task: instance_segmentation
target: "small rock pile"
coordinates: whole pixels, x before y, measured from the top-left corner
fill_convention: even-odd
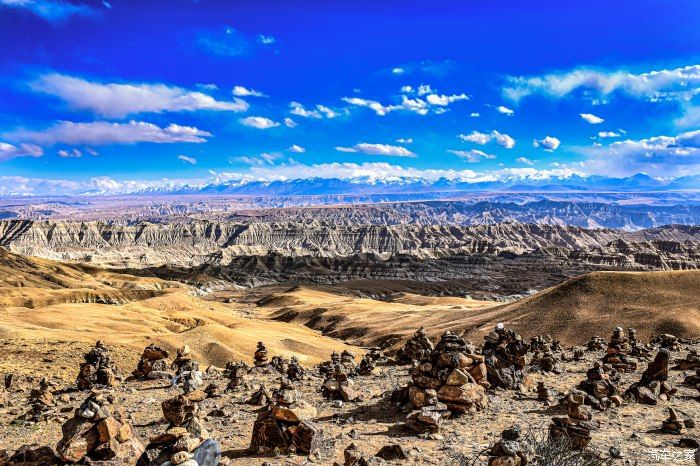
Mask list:
[[[273,356],[270,361],[269,366],[275,370],[280,374],[285,375],[287,371],[289,365],[289,361],[285,358],[281,356]]]
[[[580,395],[570,394],[567,398],[567,416],[557,416],[553,417],[549,429],[550,438],[568,438],[571,443],[573,448],[580,450],[584,450],[591,440],[591,431],[596,430],[599,426],[598,422],[592,420],[592,412],[590,407],[584,405],[584,397]]]
[[[424,327],[420,327],[398,352],[397,357],[397,361],[402,364],[412,364],[421,362],[429,359],[434,348],[433,344],[428,338]]]
[[[579,361],[583,359],[585,355],[584,349],[580,347],[574,347],[572,350],[572,354],[574,362],[575,361]]]
[[[521,437],[521,431],[518,426],[514,426],[501,432],[501,437],[488,451],[488,466],[523,466],[531,463],[532,454],[526,450],[520,441]]]
[[[553,338],[550,334],[544,335],[538,335],[530,338],[530,347],[529,351],[532,352],[541,351],[545,349],[545,347],[553,351],[562,351],[562,349],[560,341]]]
[[[621,400],[618,395],[618,390],[617,386],[614,382],[619,381],[619,374],[610,367],[610,372],[606,372],[605,367],[601,362],[596,361],[593,368],[589,369],[586,374],[587,378],[579,383],[579,389],[587,394],[586,403],[600,410],[605,410],[613,404],[617,405],[621,404]]]
[[[199,367],[198,362],[193,359],[190,348],[187,344],[181,348],[177,350],[176,358],[171,365],[171,369],[174,371],[176,376],[179,376],[186,372],[198,371]]]
[[[592,336],[587,345],[587,350],[592,352],[596,351],[600,351],[606,349],[607,343],[603,337],[597,336]]]
[[[257,406],[261,406],[265,405],[269,403],[271,399],[271,395],[266,387],[264,383],[261,383],[259,387],[251,396],[246,402],[248,404]]]
[[[95,386],[103,386],[108,387],[113,386],[117,383],[116,367],[111,360],[110,352],[101,341],[97,341],[94,348],[84,355],[84,361],[80,366],[80,371],[77,380],[78,389],[83,390],[91,389]]]
[[[298,358],[296,356],[292,356],[286,373],[287,377],[290,381],[297,381],[303,379],[305,376],[305,371],[299,362]]]
[[[447,331],[442,336],[428,360],[418,365],[411,373],[412,380],[407,392],[408,399],[414,409],[407,417],[406,422],[408,427],[417,432],[434,432],[438,430],[444,418],[449,417],[451,413],[473,413],[486,407],[488,402],[484,386],[488,384],[486,377],[486,369],[482,355],[466,354],[467,346],[465,341],[452,332]]]
[[[224,376],[229,380],[227,386],[226,390],[235,390],[244,385],[245,381],[245,376],[248,372],[249,368],[246,364],[242,362],[236,363],[232,362],[228,362],[225,368],[224,372]]]
[[[321,375],[327,375],[331,373],[337,369],[340,365],[341,359],[340,353],[334,351],[331,354],[330,361],[325,361],[319,364],[318,368]]]
[[[697,373],[686,376],[683,382],[683,384],[691,387],[695,387],[699,392],[700,390],[700,368],[698,368],[697,370],[696,368],[696,372]]]
[[[545,383],[543,381],[539,381],[537,385],[536,389],[538,400],[548,405],[553,404],[555,400],[555,394],[553,390],[546,387]]]
[[[258,342],[256,350],[254,354],[254,367],[262,367],[267,366],[269,362],[268,359],[268,352],[266,347],[263,342]]]
[[[691,349],[688,353],[684,359],[676,359],[673,369],[678,370],[695,370],[700,369],[700,355],[697,349]]]
[[[161,403],[164,417],[169,423],[166,432],[152,438],[138,461],[137,466],[169,466],[173,465],[194,466],[217,466],[221,457],[221,447],[209,434],[199,417],[199,403],[206,398],[206,394],[198,389],[190,393],[178,395]]]
[[[651,358],[652,349],[643,344],[637,337],[637,333],[636,329],[630,327],[626,330],[628,330],[628,337],[630,348],[631,348],[629,354],[640,359],[647,360]]]
[[[603,361],[605,364],[609,364],[618,371],[631,372],[636,370],[638,361],[636,359],[627,355],[631,349],[627,338],[624,334],[624,330],[620,327],[616,327],[613,331],[613,333],[607,348],[606,353],[603,357]]]
[[[350,377],[348,373],[343,370],[341,366],[337,366],[335,370],[328,375],[322,386],[322,394],[326,399],[335,400],[341,400],[346,402],[355,400],[357,396],[354,390],[354,380]]]
[[[379,368],[377,367],[376,360],[371,353],[366,353],[361,360],[359,365],[357,369],[357,373],[362,376],[375,375],[379,374]]]
[[[132,372],[132,377],[137,380],[150,379],[172,379],[172,374],[168,371],[169,367],[167,360],[169,354],[167,350],[151,343],[145,348],[137,365],[137,368]]]
[[[75,412],[74,417],[66,421],[62,427],[62,437],[56,448],[58,454],[63,461],[74,463],[83,461],[120,460],[125,464],[134,464],[134,460],[143,453],[144,447],[134,434],[132,425],[118,413],[112,414],[111,407],[114,399],[112,394],[93,391]]]
[[[533,357],[530,363],[529,369],[530,371],[549,372],[557,374],[561,374],[564,370],[562,364],[559,362],[548,344],[543,344],[542,346],[535,350]]]
[[[678,338],[674,335],[670,334],[662,334],[654,337],[651,341],[652,344],[660,346],[662,348],[667,349],[670,351],[676,351],[680,350],[680,342]]]
[[[668,366],[670,358],[669,350],[662,348],[659,351],[653,361],[649,363],[647,368],[642,375],[640,381],[632,385],[625,393],[625,398],[645,404],[653,405],[657,404],[658,400],[667,400],[677,392],[676,388],[667,383],[668,375]]]
[[[525,356],[529,347],[518,334],[511,330],[506,330],[502,324],[498,324],[495,330],[490,332],[485,338],[485,342],[482,349],[488,373],[488,380],[492,386],[508,389],[517,389],[521,387],[525,379],[525,370],[526,360]]]
[[[342,370],[351,376],[355,374],[357,369],[357,366],[355,362],[355,354],[345,349],[340,355],[340,366]]]
[[[685,426],[683,421],[679,417],[675,409],[671,407],[668,407],[669,417],[662,424],[661,431],[665,433],[680,435],[685,431]]]
[[[10,457],[10,453],[5,450],[0,450],[0,465],[5,466],[52,466],[60,464],[61,460],[50,446],[27,445],[23,445],[15,452]]]
[[[55,385],[51,383],[44,378],[42,378],[39,383],[39,387],[31,390],[29,396],[28,403],[30,404],[30,408],[29,412],[25,414],[24,419],[28,421],[36,422],[45,421],[55,414],[55,404],[52,389]]]
[[[318,450],[321,446],[323,431],[319,425],[310,420],[317,415],[317,409],[302,400],[291,382],[283,379],[279,389],[274,392],[272,399],[268,406],[260,412],[254,424],[250,448],[253,453],[267,453],[278,449],[284,452],[296,452],[308,455]]]

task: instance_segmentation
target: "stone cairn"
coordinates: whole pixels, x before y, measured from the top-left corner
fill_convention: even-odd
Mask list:
[[[343,371],[350,375],[355,375],[357,368],[355,361],[355,354],[345,349],[340,356],[340,365]]]
[[[592,336],[587,345],[587,350],[591,352],[600,351],[606,349],[607,343],[603,337],[597,336]]]
[[[271,402],[260,412],[254,424],[253,428],[250,451],[254,453],[268,453],[278,449],[284,452],[296,452],[308,455],[319,449],[321,445],[323,433],[319,425],[310,420],[317,415],[317,409],[301,399],[293,384],[287,380],[283,379],[278,390],[274,392]]]
[[[652,339],[651,343],[659,346],[670,351],[676,351],[680,350],[680,344],[679,339],[675,336],[671,334],[662,334],[656,336]]]
[[[256,406],[262,406],[268,404],[272,398],[270,393],[263,382],[259,387],[250,397],[245,403]]]
[[[557,359],[549,345],[545,343],[535,351],[529,367],[529,371],[550,372],[557,374],[561,374],[564,370],[561,363]]]
[[[521,387],[524,381],[526,360],[525,356],[529,347],[518,334],[511,330],[506,330],[502,324],[498,324],[495,330],[490,332],[485,338],[485,342],[482,349],[488,373],[488,380],[491,386],[507,389],[517,389]]]
[[[531,338],[530,343],[530,352],[542,351],[546,347],[552,351],[563,351],[560,341],[553,338],[549,333],[545,335],[539,335]]]
[[[572,350],[572,356],[574,361],[579,361],[583,359],[585,355],[584,348],[580,347],[574,347]]]
[[[357,369],[357,373],[362,376],[375,375],[379,374],[379,369],[376,363],[376,359],[372,357],[371,353],[366,353],[361,360],[359,365]]]
[[[254,354],[254,367],[264,367],[269,364],[268,357],[268,352],[266,347],[263,342],[258,342],[256,350]]]
[[[547,405],[552,405],[555,401],[555,392],[551,389],[546,387],[545,383],[543,381],[539,381],[536,388],[537,395],[539,400]]]
[[[132,372],[132,377],[137,380],[152,379],[172,379],[173,375],[169,371],[169,366],[167,360],[169,354],[167,350],[151,343],[145,348],[137,365],[137,368]]]
[[[66,421],[62,427],[62,437],[57,446],[56,451],[63,461],[73,463],[88,461],[113,460],[121,460],[121,464],[134,464],[134,460],[143,453],[144,447],[134,434],[132,425],[117,412],[113,416],[111,408],[114,399],[112,394],[93,391],[75,412],[74,417]]]
[[[292,356],[288,368],[287,366],[287,371],[286,375],[288,379],[292,382],[302,380],[305,376],[305,371],[299,362],[298,358],[296,356]]]
[[[224,371],[224,375],[228,380],[228,382],[226,390],[231,391],[237,390],[237,389],[245,384],[245,377],[249,370],[249,367],[243,362],[228,362],[226,366]]]
[[[319,364],[318,368],[321,375],[327,375],[331,373],[337,369],[340,365],[341,360],[340,353],[334,351],[331,354],[330,361],[325,361]]]
[[[637,333],[636,329],[630,327],[626,330],[628,330],[628,338],[630,346],[630,350],[629,354],[639,359],[650,360],[652,352],[650,347],[643,344],[637,337]]]
[[[530,460],[532,456],[520,442],[521,432],[519,426],[515,426],[502,431],[500,438],[487,452],[488,457],[487,466],[518,466],[530,464]]]
[[[596,430],[600,424],[592,419],[592,412],[590,407],[584,405],[585,400],[583,396],[575,394],[570,394],[567,398],[566,402],[567,408],[567,416],[557,416],[553,417],[549,429],[550,437],[554,439],[561,438],[568,438],[574,449],[584,450],[591,440],[591,431]]]
[[[612,336],[607,346],[606,353],[603,357],[603,363],[609,364],[618,371],[627,372],[631,372],[637,370],[637,359],[628,355],[631,349],[627,338],[624,333],[624,330],[620,327],[616,327],[613,331]]]
[[[357,396],[354,390],[354,381],[341,365],[338,365],[327,377],[322,386],[322,394],[326,399],[333,400],[341,400],[346,402],[355,400]]]
[[[97,341],[94,348],[84,355],[84,361],[80,366],[80,371],[77,380],[78,389],[83,390],[91,389],[95,386],[103,386],[108,387],[113,386],[117,383],[116,372],[116,366],[112,363],[109,351],[101,341]]]
[[[289,364],[289,360],[281,356],[273,356],[270,361],[270,366],[274,369],[280,374],[284,376],[286,374]]]
[[[412,364],[430,359],[434,347],[433,343],[428,338],[424,327],[420,327],[398,352],[397,357],[397,361],[402,364]]]
[[[677,392],[676,388],[667,383],[668,375],[668,368],[670,357],[669,350],[662,348],[659,351],[653,361],[649,363],[647,368],[642,375],[640,381],[632,385],[625,393],[625,398],[645,404],[656,405],[659,399],[663,400],[667,400]]]
[[[685,432],[685,426],[684,422],[680,419],[675,409],[671,407],[668,407],[669,417],[662,424],[661,431],[665,433],[679,435]]]
[[[600,361],[596,361],[593,368],[588,369],[586,375],[586,379],[580,382],[578,387],[585,395],[585,404],[593,407],[601,411],[606,409],[613,404],[620,405],[622,401],[618,394],[618,388],[615,382],[619,381],[620,375],[612,367],[604,365]]]
[[[190,348],[187,344],[181,348],[177,350],[176,358],[171,365],[171,369],[174,371],[176,376],[179,376],[186,372],[198,371],[199,367],[198,362],[193,359]]]
[[[164,417],[169,423],[166,432],[152,438],[138,461],[137,466],[169,466],[173,465],[194,466],[216,466],[219,462],[221,455],[221,448],[217,441],[212,439],[199,417],[200,408],[198,403],[206,398],[206,394],[200,390],[196,390],[189,393],[178,395],[161,403]]]
[[[447,331],[443,335],[428,359],[415,367],[411,373],[412,380],[407,389],[406,395],[413,410],[407,417],[406,423],[409,428],[417,432],[436,432],[444,419],[455,413],[473,413],[486,407],[488,402],[484,386],[488,386],[486,369],[482,355],[466,354],[467,346],[465,341],[452,332]]]
[[[24,415],[24,419],[33,422],[47,421],[55,412],[55,404],[52,389],[55,385],[42,377],[39,383],[39,387],[31,390],[28,398],[28,402],[30,406],[30,410]]]
[[[679,370],[695,370],[700,369],[700,353],[695,349],[691,349],[686,356],[685,359],[677,359],[674,361],[676,365],[672,369]]]

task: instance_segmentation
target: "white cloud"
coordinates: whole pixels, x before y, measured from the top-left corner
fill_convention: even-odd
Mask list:
[[[476,112],[472,112],[470,115],[471,118],[479,118],[481,116],[480,113]]]
[[[78,158],[82,157],[82,152],[79,150],[74,148],[71,150],[60,150],[56,153],[60,156],[58,157],[67,158]]]
[[[0,141],[0,162],[19,157],[41,157],[44,153],[42,148],[32,144],[21,144],[17,146]]]
[[[480,162],[483,158],[488,159],[495,159],[496,157],[495,155],[486,153],[482,151],[476,149],[472,149],[468,151],[460,150],[448,150],[447,152],[451,153],[457,156],[466,160],[471,163],[475,163]]]
[[[79,78],[55,73],[43,75],[29,85],[33,90],[58,97],[75,109],[92,111],[103,116],[120,118],[131,114],[152,112],[150,113],[205,110],[242,112],[249,108],[248,103],[237,98],[230,102],[217,100],[207,94],[162,84],[151,84],[135,83],[129,84],[92,82]]]
[[[583,170],[587,173],[601,173],[611,176],[628,176],[640,173],[646,173],[653,176],[670,177],[694,175],[700,172],[700,129],[680,134],[674,137],[664,136],[651,137],[646,139],[618,141],[607,146],[589,147],[581,147],[573,149],[588,157],[582,165]]]
[[[604,96],[617,92],[622,92],[631,96],[640,97],[653,101],[662,99],[687,100],[699,92],[694,86],[700,86],[700,65],[693,65],[669,70],[666,69],[641,73],[633,73],[626,71],[606,71],[583,68],[563,73],[529,77],[508,77],[508,84],[503,90],[504,95],[514,101],[533,94],[541,94],[554,98],[561,98],[579,89],[592,90]]]
[[[193,165],[197,164],[197,159],[189,156],[183,155],[178,155],[177,158],[182,161],[189,164]]]
[[[490,133],[482,133],[474,130],[470,135],[461,134],[458,136],[462,141],[471,142],[482,145],[486,144],[494,140],[498,144],[508,149],[515,147],[516,141],[510,136],[495,130]]]
[[[4,6],[17,9],[24,9],[49,22],[64,22],[72,16],[81,16],[86,17],[95,15],[96,11],[87,5],[59,0],[0,0],[0,7]]]
[[[17,140],[26,141],[41,145],[48,146],[59,143],[74,145],[130,144],[143,142],[164,143],[175,143],[179,142],[196,143],[206,142],[206,138],[212,136],[212,134],[194,127],[171,124],[163,128],[151,123],[136,121],[131,121],[127,123],[115,123],[100,121],[85,123],[77,123],[66,121],[62,121],[46,129],[38,131],[21,130],[5,134],[8,138]]]
[[[293,128],[297,126],[297,124],[295,121],[288,117],[287,116],[284,120],[285,127],[286,126],[290,128]]]
[[[535,163],[531,160],[525,157],[518,157],[517,159],[516,157],[516,162],[531,166]]]
[[[547,136],[540,140],[533,140],[533,147],[537,148],[541,147],[548,151],[554,151],[559,147],[561,142],[555,137]]]
[[[427,85],[421,84],[418,88],[417,92],[419,96],[421,96],[433,93],[433,90],[432,90],[430,85]]]
[[[399,106],[386,106],[376,101],[355,97],[345,97],[341,99],[347,103],[355,106],[366,107],[374,111],[377,115],[381,116],[385,116],[390,112],[401,107]]]
[[[287,151],[295,153],[302,153],[306,152],[306,149],[305,148],[295,144],[294,144],[288,148]]]
[[[267,97],[265,94],[259,91],[241,86],[235,85],[232,91],[234,96],[243,97],[251,96],[252,97]]]
[[[613,138],[620,137],[620,134],[613,131],[602,131],[598,133],[598,136],[601,138]]]
[[[496,109],[498,112],[506,115],[511,116],[514,114],[514,111],[511,109],[507,107],[500,105],[502,106],[498,106]]]
[[[580,115],[582,119],[586,121],[591,124],[599,124],[604,122],[605,120],[604,119],[592,114],[588,113],[581,113]]]
[[[413,139],[411,138],[400,138],[395,140],[397,141],[395,142],[402,144],[409,144],[413,143]]]
[[[684,110],[683,116],[674,121],[677,127],[683,128],[700,127],[700,106],[687,106]]]
[[[245,126],[260,129],[267,129],[275,127],[280,126],[280,123],[274,121],[268,118],[259,116],[251,116],[241,119],[240,122]]]
[[[416,154],[403,147],[384,144],[359,143],[351,147],[344,147],[338,146],[335,150],[342,152],[349,152],[366,154],[371,155],[396,156],[399,157],[416,157]]]
[[[431,94],[427,95],[426,100],[429,104],[433,105],[446,106],[454,102],[463,100],[467,100],[470,98],[463,93],[458,95],[451,95],[449,96],[445,95]]]
[[[300,116],[306,118],[314,118],[319,119],[324,118],[336,118],[339,114],[335,111],[327,106],[321,105],[317,105],[313,110],[305,108],[305,106],[298,102],[291,102],[290,105],[291,108],[290,113],[294,115]]]
[[[409,85],[406,85],[401,87],[401,92],[404,93],[411,93],[414,91],[413,87]]]
[[[400,67],[396,67],[392,69],[392,73],[395,74],[404,74],[405,72],[406,71],[402,68]]]
[[[268,35],[259,34],[258,37],[258,42],[259,42],[264,45],[271,45],[276,43],[276,40],[274,36]]]
[[[281,158],[283,154],[275,153],[262,153],[256,156],[246,156],[236,157],[235,160],[252,166],[261,166],[273,164],[273,163]]]

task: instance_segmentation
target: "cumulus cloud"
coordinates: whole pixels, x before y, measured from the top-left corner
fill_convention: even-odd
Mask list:
[[[297,123],[292,119],[288,117],[286,117],[285,119],[284,117],[284,122],[285,126],[290,127],[288,128],[293,128],[297,126]]]
[[[525,157],[518,157],[517,159],[516,157],[516,162],[531,166],[535,163],[531,160]]]
[[[282,157],[282,155],[278,153],[262,153],[256,156],[244,156],[236,157],[234,160],[253,166],[261,166],[273,164],[276,161]]]
[[[435,94],[430,94],[426,96],[426,100],[429,104],[434,105],[443,106],[447,106],[451,103],[458,101],[464,100],[468,100],[470,98],[463,93],[458,95],[449,95],[451,96]]]
[[[249,105],[243,100],[236,98],[232,101],[219,101],[206,94],[181,88],[159,84],[134,83],[128,84],[95,82],[67,75],[54,73],[43,75],[29,84],[34,91],[56,96],[75,109],[88,110],[107,117],[124,117],[131,114],[151,112],[155,113],[185,111],[208,110],[241,112],[248,109]]]
[[[541,147],[548,151],[554,151],[560,146],[561,142],[555,137],[547,136],[540,140],[533,140],[533,147],[537,148]]]
[[[232,91],[234,96],[243,97],[268,97],[263,93],[256,90],[247,88],[243,86],[235,85]]]
[[[60,0],[0,0],[0,7],[4,7],[21,10],[25,10],[48,22],[59,23],[63,22],[74,16],[79,17],[87,17],[96,15],[97,11],[87,5],[79,3],[72,3]]]
[[[601,138],[614,138],[622,136],[618,133],[613,131],[602,131],[598,133],[598,136]]]
[[[503,94],[511,100],[516,101],[534,94],[540,94],[554,98],[561,98],[577,90],[593,90],[604,96],[617,92],[621,92],[631,96],[644,98],[652,101],[664,99],[687,100],[697,94],[700,83],[700,65],[692,65],[674,69],[665,69],[640,73],[633,73],[621,70],[615,71],[608,71],[584,68],[562,73],[528,77],[509,77],[507,86],[503,90]]]
[[[315,109],[307,109],[305,106],[298,102],[294,101],[290,103],[290,113],[294,115],[299,116],[306,118],[314,118],[319,119],[324,118],[333,118],[338,117],[339,113],[332,109],[326,106],[322,105],[316,105]]]
[[[604,119],[592,114],[588,113],[582,113],[581,112],[580,117],[586,121],[591,124],[599,124],[604,122],[605,120]]]
[[[475,163],[479,162],[483,159],[494,159],[497,157],[495,155],[486,153],[482,151],[476,149],[472,149],[467,151],[461,150],[448,150],[447,152],[451,153],[460,157],[471,163]]]
[[[409,144],[413,143],[413,139],[411,138],[398,138],[400,139],[396,139],[396,142],[400,144]]]
[[[207,138],[212,134],[194,127],[171,124],[166,127],[160,127],[154,124],[140,121],[131,121],[127,123],[117,123],[101,121],[86,123],[78,123],[66,121],[62,121],[46,129],[38,131],[21,130],[5,134],[9,139],[26,141],[45,146],[49,146],[59,143],[74,145],[85,145],[130,144],[143,142],[164,143],[175,143],[179,142],[196,143],[206,142]]]
[[[177,158],[182,161],[188,164],[194,165],[197,164],[197,160],[196,158],[184,155],[178,155]]]
[[[276,41],[275,37],[271,35],[266,35],[260,34],[256,37],[258,38],[258,42],[264,45],[271,45],[276,43]]]
[[[501,133],[494,129],[491,133],[483,133],[475,131],[467,135],[461,133],[458,137],[462,140],[468,142],[472,142],[477,144],[484,145],[494,140],[498,144],[507,149],[511,149],[515,147],[516,142],[512,137],[507,134]]]
[[[507,107],[500,105],[502,106],[498,106],[496,109],[498,112],[506,115],[511,116],[514,114],[514,111],[511,109]]]
[[[392,69],[392,73],[395,74],[404,74],[405,72],[406,71],[402,68],[400,67],[396,67]]]
[[[44,153],[41,147],[31,144],[21,144],[17,146],[0,141],[0,162],[19,157],[41,157]]]
[[[628,176],[639,173],[645,173],[656,176],[670,177],[694,175],[700,172],[700,130],[696,130],[679,134],[675,136],[660,136],[637,140],[617,141],[607,146],[587,147],[574,148],[578,152],[588,157],[582,165],[586,173],[602,173],[612,176]]]
[[[60,150],[56,153],[62,158],[78,158],[82,157],[82,153],[79,149],[74,148],[70,150]]]
[[[472,112],[470,115],[471,118],[479,118],[481,116],[480,113],[476,112]]]
[[[336,151],[345,152],[360,153],[364,154],[403,157],[417,157],[416,154],[403,147],[384,144],[359,143],[351,147],[344,147],[340,146],[336,147]]]
[[[306,149],[304,147],[294,144],[287,149],[288,152],[297,153],[302,153],[306,152]]]
[[[268,118],[259,116],[250,116],[252,117],[247,117],[240,120],[242,125],[250,127],[260,129],[267,129],[275,127],[280,126],[280,123],[274,121]]]

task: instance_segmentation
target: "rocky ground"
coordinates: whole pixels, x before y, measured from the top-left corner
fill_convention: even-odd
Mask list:
[[[277,453],[259,454],[248,451],[256,418],[261,407],[245,403],[262,383],[270,390],[279,387],[280,375],[273,370],[246,372],[238,389],[226,391],[228,380],[220,369],[204,370],[202,387],[215,384],[219,394],[199,402],[201,419],[213,438],[220,442],[224,454],[220,464],[251,465],[344,464],[344,450],[353,444],[369,458],[386,445],[399,444],[407,455],[407,459],[389,461],[390,464],[466,464],[496,441],[503,430],[514,425],[546,434],[551,418],[567,411],[557,403],[550,406],[538,400],[536,385],[540,381],[557,392],[556,401],[586,378],[586,371],[605,354],[605,350],[584,352],[582,360],[561,362],[564,373],[530,373],[521,390],[489,389],[487,409],[447,419],[437,433],[416,434],[405,427],[406,411],[388,397],[392,391],[407,384],[411,377],[409,365],[379,365],[374,374],[354,377],[357,402],[327,401],[320,392],[325,378],[315,369],[307,367],[305,379],[294,383],[299,397],[318,409],[313,419],[323,429],[324,447],[309,455]],[[21,341],[4,341],[3,348],[5,373],[31,358],[37,369],[33,375],[17,375],[8,389],[0,390],[0,447],[12,451],[26,444],[55,446],[61,437],[61,426],[88,395],[89,391],[77,391],[75,382],[82,353],[90,348],[71,345],[53,348],[59,362],[50,353],[23,347]],[[660,432],[662,422],[668,418],[668,407],[674,407],[682,420],[700,420],[700,400],[696,388],[682,385],[683,379],[693,371],[671,370],[667,383],[678,388],[678,393],[667,401],[661,400],[654,406],[625,401],[621,406],[593,412],[593,419],[600,422],[600,428],[592,432],[591,448],[610,458],[610,447],[620,449],[623,458],[614,460],[615,464],[659,464],[664,455],[678,456],[674,464],[695,464],[689,457],[692,443],[679,446],[680,439],[686,436],[697,437],[697,427],[687,428],[683,436]],[[171,386],[169,380],[121,381],[109,390],[114,394],[114,408],[133,424],[135,437],[144,443],[167,429],[160,403],[183,392],[180,388]],[[48,420],[28,420],[30,390],[37,388],[43,376],[56,385],[51,388],[55,405],[46,409]],[[120,374],[130,374],[139,356],[113,347],[110,352]],[[621,373],[620,387],[622,392],[639,379],[648,363],[641,361],[635,372]],[[682,344],[670,359],[685,358],[689,350],[700,350],[700,344]],[[559,361],[563,353],[554,351],[555,359]],[[35,360],[45,353],[42,364]]]

